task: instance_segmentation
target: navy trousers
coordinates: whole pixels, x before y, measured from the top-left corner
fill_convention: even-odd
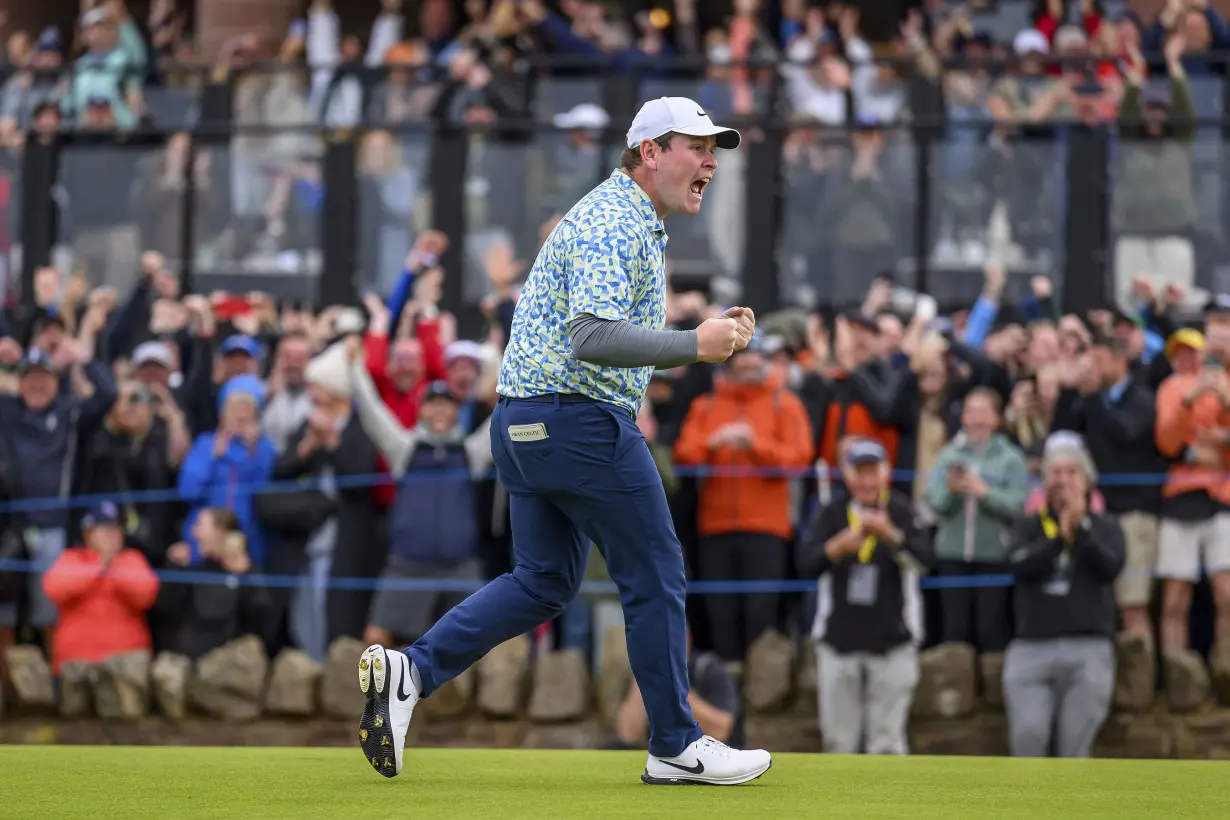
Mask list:
[[[646,708],[650,727],[649,753],[661,757],[675,756],[702,735],[689,707],[685,610],[686,579],[683,558],[658,472],[644,439],[630,413],[611,405],[558,395],[530,400],[501,399],[493,414],[491,428],[493,456],[500,479],[509,492],[515,570],[493,580],[442,617],[407,653],[418,669],[425,696],[472,665],[494,647],[556,617],[576,595],[584,577],[591,539],[600,549],[623,602],[630,662]],[[545,436],[520,426],[545,425]],[[521,428],[514,440],[508,427]]]

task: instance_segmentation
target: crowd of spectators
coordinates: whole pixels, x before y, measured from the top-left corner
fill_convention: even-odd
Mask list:
[[[362,271],[373,288],[359,306],[309,305],[263,292],[182,294],[174,268],[178,239],[162,223],[186,171],[187,137],[172,139],[149,168],[118,164],[103,181],[68,163],[57,202],[71,233],[63,259],[35,274],[33,310],[9,305],[0,332],[0,490],[6,499],[0,557],[32,562],[33,573],[0,572],[0,643],[42,642],[58,664],[149,646],[199,657],[240,634],[258,634],[271,654],[293,645],[320,659],[336,637],[412,642],[457,595],[398,590],[402,580],[482,581],[511,567],[507,495],[491,474],[485,426],[522,273],[553,220],[613,166],[601,134],[613,122],[593,97],[534,112],[516,80],[528,55],[605,53],[616,71],[637,71],[698,98],[717,118],[764,113],[765,72],[743,62],[782,54],[789,112],[797,127],[785,144],[787,204],[783,267],[804,272],[786,296],[799,306],[760,316],[758,339],[728,363],[656,372],[638,422],[659,466],[694,580],[817,580],[816,594],[698,595],[689,607],[696,644],[736,670],[767,630],[820,644],[823,735],[832,750],[901,752],[920,644],[956,641],[1010,657],[1005,683],[1015,751],[1048,752],[1047,706],[1070,696],[1080,713],[1053,740],[1060,754],[1085,754],[1108,705],[1106,648],[1120,629],[1172,654],[1230,639],[1230,551],[1225,474],[1230,453],[1230,297],[1202,295],[1195,269],[1205,200],[1189,123],[1195,77],[1210,73],[1225,24],[1204,3],[1174,1],[1153,21],[1104,14],[1099,3],[1046,3],[1013,41],[1006,73],[979,64],[1005,48],[972,28],[971,15],[931,2],[902,22],[896,63],[876,63],[852,8],[784,2],[782,32],[766,32],[754,0],[703,32],[691,0],[621,25],[593,1],[467,3],[464,22],[444,2],[423,1],[412,37],[399,0],[385,0],[367,43],[342,34],[329,1],[316,0],[277,52],[286,71],[243,73],[262,46],[244,39],[227,45],[218,72],[234,72],[238,123],[385,124],[361,138],[362,189],[379,205]],[[226,151],[197,151],[199,211],[233,259],[268,252],[282,270],[299,271],[319,193],[318,140],[302,131],[236,137]],[[82,69],[49,89],[20,71],[5,89],[1,173],[12,169],[26,139],[61,128],[129,127],[150,113],[142,97],[176,47],[110,2],[84,15]],[[1060,167],[1051,161],[1058,117],[1087,124],[1119,115],[1137,132],[1118,154],[1116,285],[1107,309],[1079,316],[1059,312],[1044,198]],[[981,295],[966,309],[938,317],[935,299],[894,286],[892,271],[913,205],[900,185],[906,73],[941,85],[956,124],[944,156],[940,239],[982,274]],[[546,176],[498,129],[473,136],[469,234],[447,238],[421,218],[427,144],[397,124],[438,118],[477,125],[528,114],[553,116],[566,137],[543,155],[564,172]],[[601,655],[602,627],[618,616],[610,601],[579,600],[549,627],[543,642]],[[740,189],[737,154],[721,160],[731,180],[698,221],[713,273],[740,254],[728,207]],[[465,291],[487,318],[483,334],[457,339],[457,318],[440,305],[448,243],[463,243]],[[668,324],[691,328],[727,303],[715,285],[690,290],[674,256]],[[954,584],[933,597],[918,591],[919,573],[951,577],[1014,573],[1016,587]],[[704,78],[681,81],[654,59],[674,53],[708,57]],[[57,33],[42,33],[29,57],[37,68],[68,56]],[[256,571],[302,578],[297,587],[226,584],[223,579]],[[154,571],[189,568],[219,575],[219,583],[159,583]],[[1044,268],[1012,299],[1008,274],[1027,259]],[[130,211],[107,195],[106,178],[136,183]],[[1211,589],[1214,618],[1192,618],[1194,591]],[[1052,50],[1093,60],[1074,71],[1044,59]],[[628,742],[643,730],[631,700],[619,734]],[[1045,686],[1062,671],[1089,685],[1051,693]],[[132,82],[90,85],[115,62]],[[600,80],[582,75],[543,80],[587,89]],[[1169,80],[1169,98],[1146,88],[1149,71]],[[840,685],[863,674],[886,684],[879,690]],[[1008,199],[979,200],[1007,178]],[[937,60],[958,56],[967,67],[940,71]],[[7,185],[8,237],[17,213]],[[606,577],[596,550],[589,578]],[[525,187],[545,186],[526,209]]]

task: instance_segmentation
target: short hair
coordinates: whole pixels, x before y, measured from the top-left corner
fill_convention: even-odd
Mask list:
[[[620,160],[620,164],[621,168],[627,171],[634,171],[642,165],[642,161],[640,145],[639,144],[635,147],[628,147],[623,150]],[[676,132],[669,132],[652,140],[656,144],[664,151],[669,150],[671,142]]]
[[[977,398],[984,399],[989,402],[997,413],[1001,413],[1003,408],[1003,400],[999,393],[991,388],[982,386],[972,388],[965,397],[963,404],[967,403],[971,400]]]
[[[1107,349],[1115,356],[1126,356],[1130,355],[1130,351],[1127,342],[1119,336],[1104,332],[1097,332],[1092,339],[1091,347],[1102,347]]]

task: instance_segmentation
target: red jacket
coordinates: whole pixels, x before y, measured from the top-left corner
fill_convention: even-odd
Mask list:
[[[404,393],[400,392],[387,374],[389,347],[389,338],[368,333],[365,338],[365,348],[367,367],[377,391],[385,404],[406,429],[414,428],[417,421],[421,385],[443,377],[445,372],[443,347],[440,342],[438,321],[420,319],[415,325],[415,335],[422,348],[424,371],[424,376],[420,383]],[[374,500],[379,508],[385,509],[391,505],[396,491],[393,483],[380,483],[373,488]],[[387,474],[389,467],[381,455],[378,465],[380,471]]]
[[[153,605],[159,589],[159,581],[140,552],[132,549],[122,550],[104,572],[101,555],[95,550],[78,547],[65,550],[43,577],[43,588],[48,597],[59,609],[59,619],[54,629],[53,646],[53,672],[58,675],[61,663],[68,661],[99,662],[114,655],[136,650],[151,650],[151,642],[146,613]]]

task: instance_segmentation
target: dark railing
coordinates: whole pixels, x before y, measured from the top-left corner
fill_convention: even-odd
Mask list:
[[[891,270],[901,286],[933,293],[945,307],[968,303],[981,289],[983,264],[996,259],[1009,271],[1009,298],[1021,293],[1030,275],[1050,276],[1068,309],[1103,307],[1113,291],[1115,197],[1131,195],[1135,212],[1151,207],[1136,170],[1130,187],[1121,186],[1125,155],[1111,128],[1049,128],[1006,142],[989,138],[993,124],[981,108],[944,107],[939,83],[899,62],[900,81],[878,86],[875,98],[802,99],[781,65],[701,66],[681,62],[628,73],[605,72],[591,61],[537,58],[480,90],[451,87],[446,78],[400,77],[383,69],[328,73],[267,65],[183,85],[145,89],[142,124],[116,138],[81,132],[75,123],[51,140],[28,133],[24,148],[1,148],[0,177],[6,181],[8,242],[21,244],[21,269],[28,281],[37,265],[60,259],[99,281],[129,281],[141,249],[158,249],[180,270],[186,289],[259,289],[315,304],[353,302],[364,289],[388,290],[417,232],[434,226],[449,234],[445,304],[473,328],[487,287],[483,262],[503,244],[516,259],[533,260],[543,223],[564,210],[615,167],[627,124],[641,102],[660,95],[687,95],[746,134],[744,149],[720,156],[721,167],[699,218],[668,217],[669,255],[675,287],[707,286],[721,302],[743,301],[764,310],[794,303],[832,309],[859,300],[872,276]],[[1223,288],[1224,215],[1230,214],[1224,167],[1228,84],[1218,76],[1191,78],[1199,125],[1191,154],[1197,220],[1194,241],[1198,285]],[[886,117],[873,183],[851,185],[851,111],[856,101]],[[587,101],[606,110],[610,123],[581,140],[556,117]],[[824,114],[826,103],[837,114],[827,123],[801,113]]]

